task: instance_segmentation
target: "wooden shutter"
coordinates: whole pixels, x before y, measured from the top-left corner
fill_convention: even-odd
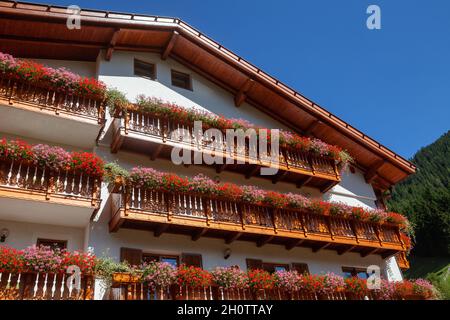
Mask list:
[[[121,262],[126,261],[131,265],[140,265],[142,261],[142,254],[143,254],[142,250],[138,249],[126,248],[122,247],[120,250],[120,260]]]
[[[182,264],[184,264],[187,266],[191,266],[198,267],[202,268],[202,256],[201,254],[197,254],[183,253],[182,256]]]
[[[263,269],[263,264],[262,260],[254,259],[246,259],[247,269],[247,270],[258,269]]]
[[[298,272],[300,274],[309,274],[309,269],[307,264],[305,263],[292,263],[291,266],[292,270],[294,270]]]

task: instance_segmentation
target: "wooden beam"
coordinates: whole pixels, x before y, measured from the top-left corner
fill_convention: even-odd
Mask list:
[[[253,86],[255,82],[252,79],[248,78],[241,87],[235,96],[234,102],[235,100],[235,106],[238,107],[244,102],[246,98],[246,94]]]
[[[163,147],[163,144],[158,144],[151,153],[150,158],[153,161],[158,157]]]
[[[274,236],[269,236],[265,237],[261,238],[263,239],[258,240],[256,244],[258,248],[263,246],[272,240],[273,240]]]
[[[167,224],[163,224],[161,225],[155,229],[154,234],[155,237],[159,237],[167,230],[169,225]]]
[[[366,182],[370,184],[376,176],[377,175],[377,171],[386,163],[386,160],[383,159],[378,161],[366,172],[365,177]]]
[[[312,131],[320,125],[322,124],[322,122],[318,120],[314,120],[304,131],[306,136],[315,136],[312,133]]]
[[[243,234],[240,232],[236,233],[235,233],[230,236],[229,237],[225,239],[225,243],[228,244],[230,244],[235,241],[239,239],[238,238]]]
[[[118,37],[120,33],[121,28],[117,28],[113,33],[105,55],[105,59],[106,61],[110,61],[116,44],[117,42]]]
[[[337,181],[333,181],[326,183],[325,186],[320,189],[321,193],[325,193],[329,191],[332,188],[340,182]]]
[[[226,163],[218,165],[216,167],[216,173],[220,173],[224,170],[226,169],[227,165]]]
[[[290,171],[279,171],[279,173],[274,176],[272,180],[272,183],[275,184],[283,179],[289,172]]]
[[[172,35],[170,39],[164,49],[161,55],[161,59],[164,60],[166,60],[169,56],[179,36],[179,34],[177,31],[173,31]]]
[[[331,246],[331,242],[326,242],[328,243],[322,244],[320,245],[312,248],[312,251],[315,253],[321,250],[327,248],[330,244]]]
[[[286,250],[290,250],[294,248],[295,247],[299,246],[306,240],[304,239],[298,239],[298,240],[291,242],[290,243],[285,245]]]
[[[255,165],[251,165],[254,167],[248,171],[247,172],[245,176],[246,179],[251,179],[249,178],[256,174],[256,172],[261,168],[259,167],[261,166],[253,164]]]
[[[364,252],[361,252],[360,255],[361,257],[365,257],[369,255],[374,254],[378,252],[379,248],[375,248]]]
[[[202,228],[204,229],[200,229],[200,230],[195,232],[191,237],[193,241],[196,241],[202,237],[208,230],[207,228]]]
[[[346,253],[351,252],[354,248],[355,250],[356,246],[350,246],[352,245],[348,246],[347,246],[343,249],[337,250],[338,255],[342,255]]]
[[[304,186],[309,183],[312,179],[314,177],[310,176],[306,176],[306,177],[300,180],[296,183],[296,187],[299,188],[303,187]]]

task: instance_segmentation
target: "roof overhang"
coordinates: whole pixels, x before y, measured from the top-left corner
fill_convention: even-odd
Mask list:
[[[416,171],[416,166],[315,103],[179,19],[164,17],[117,13],[95,10],[81,10],[81,29],[69,30],[66,25],[69,15],[65,7],[6,1],[0,1],[1,22],[0,27],[0,51],[7,52],[20,57],[90,61],[95,61],[102,50],[104,50],[104,59],[109,59],[115,50],[139,51],[160,53],[163,60],[170,57],[234,95],[237,107],[244,101],[274,118],[295,131],[317,137],[331,144],[335,144],[347,150],[355,159],[359,168],[365,172],[366,180],[379,190],[386,190]]]

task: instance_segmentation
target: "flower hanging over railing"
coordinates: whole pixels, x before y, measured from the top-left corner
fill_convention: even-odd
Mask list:
[[[32,146],[23,141],[17,140],[10,140],[2,139],[0,142],[0,160],[26,161],[30,161],[39,167],[44,167],[54,171],[63,170],[78,170],[89,176],[98,178],[102,178],[103,174],[103,168],[104,164],[101,158],[94,154],[85,152],[74,152],[70,153],[59,147],[40,144]]]
[[[122,93],[116,89],[112,89],[107,93],[110,110],[111,108],[113,114],[121,111],[125,113],[130,110],[148,113],[157,118],[162,118],[172,120],[184,125],[192,125],[194,121],[201,121],[204,131],[210,128],[214,128],[224,132],[228,129],[241,129],[245,131],[249,129],[255,130],[255,134],[258,136],[263,132],[267,132],[265,139],[267,139],[267,143],[271,143],[271,129],[267,129],[253,124],[243,119],[230,119],[194,108],[186,108],[173,103],[165,102],[160,99],[152,97],[147,97],[143,95],[138,96],[135,104],[130,103]],[[331,158],[344,165],[352,161],[352,157],[338,146],[330,145],[320,140],[301,136],[295,133],[283,130],[279,130],[279,138],[280,146],[284,148],[293,149],[300,152],[309,153],[322,157]]]
[[[275,278],[268,272],[264,270],[257,269],[253,269],[253,270],[248,271],[248,284],[250,288],[255,289],[271,289],[274,287],[275,283]]]
[[[181,265],[178,269],[177,274],[177,281],[178,285],[183,286],[187,286],[193,288],[202,288],[207,287],[211,285],[212,278],[211,274],[207,271],[201,268],[192,266]]]
[[[222,288],[227,289],[242,289],[248,287],[248,278],[246,273],[240,269],[236,267],[218,267],[211,272],[213,283]]]
[[[142,280],[149,284],[150,286],[155,287],[168,287],[175,283],[177,275],[177,270],[170,264],[166,262],[153,261],[145,264],[141,268],[143,272],[142,275]]]
[[[290,291],[297,291],[301,289],[301,285],[300,280],[301,277],[296,270],[291,271],[281,270],[283,271],[278,271],[273,274],[275,281],[277,287]]]
[[[106,94],[106,85],[96,79],[83,77],[73,73],[64,68],[60,68],[56,69],[44,66],[44,65],[31,60],[16,58],[8,54],[0,53],[0,73],[4,73],[10,78],[28,82],[38,85],[44,88],[53,90],[59,92],[63,92],[70,95],[75,94],[89,96],[103,99]]]

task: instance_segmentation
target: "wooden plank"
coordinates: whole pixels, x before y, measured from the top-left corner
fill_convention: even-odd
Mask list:
[[[269,237],[264,237],[258,240],[256,244],[258,246],[256,247],[261,247],[268,243],[274,239],[274,236],[267,236]]]
[[[195,241],[199,240],[208,230],[208,228],[204,228],[202,229],[201,229],[193,233],[191,237],[192,240]]]
[[[162,60],[166,60],[169,56],[172,51],[173,47],[174,47],[177,40],[179,36],[179,34],[177,31],[173,31],[172,35],[170,39],[165,47],[162,52],[161,57]]]

